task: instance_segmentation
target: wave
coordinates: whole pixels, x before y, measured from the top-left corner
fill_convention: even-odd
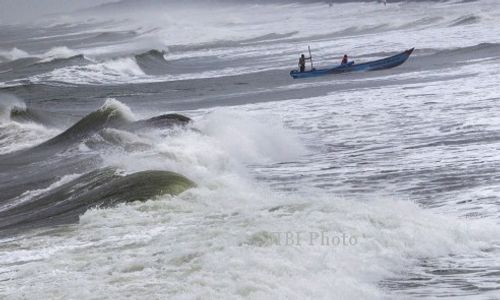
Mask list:
[[[148,119],[136,121],[128,126],[127,127],[128,130],[134,130],[146,128],[170,128],[176,126],[185,126],[192,122],[190,118],[183,115],[177,114],[163,114],[165,115],[156,116]]]
[[[89,114],[63,132],[44,140],[44,141],[35,145],[31,145],[32,147],[13,152],[11,151],[1,156],[2,163],[0,163],[0,170],[2,166],[11,168],[13,173],[16,166],[20,170],[30,166],[35,161],[49,161],[56,158],[58,153],[66,151],[72,151],[77,148],[79,144],[105,128],[118,126],[127,124],[132,122],[133,116],[128,107],[113,99],[108,99],[101,108],[96,111]],[[5,197],[10,197],[7,195],[13,195],[16,193],[13,188],[9,193],[5,193]],[[30,185],[32,183],[24,183]],[[1,200],[3,195],[0,195]]]
[[[26,106],[25,102],[18,98],[13,95],[7,94],[0,94],[0,123],[7,123],[11,122],[24,123],[35,123],[46,126],[55,126],[55,123],[47,113],[35,109],[29,108]]]
[[[30,77],[44,76],[42,75],[58,69],[62,69],[73,66],[82,66],[90,64],[90,61],[86,59],[83,55],[78,55],[67,58],[57,58],[45,61],[42,61],[36,58],[25,58],[1,64],[0,67],[5,70],[2,75],[2,79],[8,81],[3,84],[6,85],[28,85],[32,83]]]
[[[251,183],[234,162],[252,163],[267,162],[267,158],[274,158],[276,163],[292,162],[299,143],[284,128],[280,117],[264,113],[266,106],[261,106],[260,112],[232,109],[217,109],[199,112],[192,122],[199,131],[182,131],[167,136],[165,131],[147,130],[151,150],[128,153],[120,149],[99,152],[100,162],[90,170],[72,168],[61,176],[47,171],[44,161],[36,161],[33,167],[20,174],[32,176],[30,171],[38,172],[43,185],[36,189],[30,184],[24,185],[24,191],[30,189],[32,193],[18,196],[0,209],[0,229],[4,235],[22,233],[31,228],[38,230],[24,238],[35,244],[50,245],[42,251],[58,251],[56,255],[38,262],[38,255],[26,255],[25,250],[39,254],[40,249],[15,249],[4,261],[21,268],[22,273],[64,259],[64,266],[71,265],[80,258],[82,251],[98,258],[121,250],[130,263],[124,269],[133,269],[137,261],[137,247],[149,258],[166,246],[173,247],[155,267],[162,268],[166,261],[176,267],[189,267],[194,263],[200,276],[213,274],[215,266],[236,270],[246,281],[262,285],[254,276],[276,278],[285,282],[285,287],[265,285],[276,297],[289,293],[305,298],[311,295],[311,289],[290,291],[289,287],[304,282],[323,292],[334,287],[337,294],[345,298],[384,298],[377,284],[382,279],[400,274],[423,258],[485,254],[492,240],[498,241],[498,229],[485,220],[461,222],[451,217],[436,215],[410,201],[397,201],[390,199],[363,201],[335,198],[322,190],[309,190],[305,185],[297,192],[284,193],[271,191],[260,181]],[[344,233],[359,238],[353,247],[276,245],[276,233],[305,230],[340,236]],[[285,175],[295,180],[308,172],[298,165],[284,163]],[[165,115],[148,119],[143,123],[154,124],[160,120],[174,120],[187,125],[191,120],[181,115]],[[235,295],[233,290],[222,291],[214,284],[203,288],[220,298],[230,298]],[[251,257],[236,266],[220,257]],[[80,159],[66,150],[60,154],[65,162]],[[320,265],[325,278],[318,281],[317,276],[304,278],[303,273],[317,274]],[[129,108],[112,101],[119,113],[129,113]],[[187,286],[197,286],[196,278],[181,278]],[[360,256],[372,264],[368,275]],[[298,267],[292,263],[303,260],[305,253],[310,254],[307,261]],[[53,228],[54,225],[76,222],[75,226]],[[223,278],[231,284],[235,283],[232,273]],[[49,160],[49,165],[61,170],[61,164]],[[261,172],[270,172],[274,176],[272,168],[262,167]],[[352,270],[337,267],[342,264],[352,266]],[[276,261],[284,262],[277,273]],[[126,239],[118,244],[116,239],[125,235]],[[106,273],[108,266],[98,269]],[[24,264],[18,259],[22,252]],[[144,203],[129,203],[134,201],[148,201]],[[124,260],[117,262],[121,269]],[[145,263],[138,261],[139,269]],[[75,240],[80,247],[75,250]],[[289,276],[295,272],[301,276]],[[201,225],[207,230],[199,231]],[[15,245],[20,239],[14,238]]]
[[[266,34],[252,38],[242,40],[237,43],[244,45],[245,44],[257,44],[257,43],[273,41],[289,38],[298,34],[300,32],[296,31],[291,31],[293,32],[281,33],[272,33]]]
[[[293,32],[279,33],[269,33],[246,39],[234,40],[220,40],[198,44],[180,45],[170,45],[168,48],[170,51],[175,52],[196,51],[210,49],[225,48],[238,47],[242,46],[263,44],[276,42],[277,40],[282,41],[295,41],[294,39],[290,39],[299,33],[298,31],[291,31]]]
[[[481,18],[478,16],[471,14],[472,15],[468,15],[460,17],[456,19],[451,22],[450,26],[459,26],[475,24],[480,22]]]
[[[0,58],[3,58],[9,61],[14,61],[23,59],[28,58],[37,58],[39,62],[48,62],[52,60],[59,59],[64,59],[81,55],[81,54],[74,50],[64,46],[60,47],[56,47],[52,48],[41,54],[31,54],[23,50],[16,48],[14,48],[8,51],[0,51]]]
[[[14,173],[16,168],[21,172],[26,172],[25,168],[29,168],[35,161],[46,162],[54,159],[58,162],[60,153],[75,151],[76,154],[81,150],[79,147],[90,145],[91,148],[99,151],[114,139],[113,146],[126,147],[127,145],[118,138],[113,137],[113,133],[105,131],[114,128],[127,132],[136,132],[150,128],[167,129],[187,125],[191,120],[184,116],[176,114],[169,114],[157,116],[150,119],[135,121],[135,117],[127,106],[113,99],[108,99],[100,108],[84,117],[64,131],[54,136],[54,130],[50,131],[52,137],[47,140],[47,135],[40,135],[46,139],[37,145],[30,144],[31,148],[24,149],[21,151],[1,151],[4,153],[1,157],[0,167],[7,167]],[[33,118],[28,109],[26,110],[14,110],[16,118],[32,120]],[[91,160],[85,163],[89,165],[81,170],[92,167],[92,160],[99,161],[99,158],[95,156],[95,153],[90,153],[84,160]],[[3,197],[12,198],[17,192],[11,188],[8,193],[4,193],[0,198],[0,202]],[[26,181],[23,185],[30,186],[34,186],[29,177],[25,177]],[[67,161],[70,164],[69,169],[73,168],[71,161]],[[79,166],[78,159],[75,163]],[[34,139],[35,142],[41,139]],[[4,141],[0,138],[0,142]]]
[[[78,84],[116,84],[129,83],[140,79],[149,78],[140,67],[134,57],[125,57],[123,58],[116,58],[97,63],[58,68],[49,72],[37,75],[32,77],[31,81],[35,83],[51,81]]]
[[[56,129],[46,127],[36,123],[26,123],[11,122],[7,123],[0,123],[0,156],[6,154],[26,149],[40,143],[57,134],[58,130]]]
[[[25,69],[28,67],[32,65],[37,63],[39,60],[36,58],[31,57],[27,57],[25,58],[21,58],[14,60],[1,63],[0,64],[1,71],[2,77],[4,77],[10,73],[14,71],[19,72],[17,71]]]
[[[62,47],[56,47],[52,48],[40,56],[39,56],[42,60],[39,62],[48,62],[57,59],[64,59],[81,55],[81,54],[76,51],[64,46]]]
[[[28,53],[20,49],[16,48],[12,48],[11,50],[5,51],[0,51],[0,58],[2,58],[9,61],[16,60],[23,58],[26,58],[30,56]]]
[[[23,101],[16,97],[12,95],[8,94],[0,94],[0,123],[2,123],[9,122],[11,119],[11,115],[17,111],[21,111],[26,110],[26,105]]]
[[[110,31],[98,33],[97,35],[88,38],[87,40],[92,43],[103,43],[118,42],[126,40],[138,36],[138,32],[137,32],[133,30],[128,30],[130,31]]]
[[[300,42],[300,43],[304,42],[304,37],[299,35],[300,31],[290,31],[292,32],[278,33],[269,33],[246,39],[236,40],[221,40],[197,44],[181,45],[171,45],[168,47],[169,51],[182,53],[188,51],[197,51],[211,49],[226,48],[265,44],[278,42],[295,43]],[[318,34],[307,35],[307,39],[312,40],[332,39],[335,38],[356,35],[360,35],[374,33],[387,30],[389,24],[378,24],[380,25],[366,26],[352,26],[341,30]]]
[[[73,65],[83,65],[88,64],[91,62],[82,54],[76,54],[78,55],[70,56],[66,57],[54,58],[47,60],[43,60],[38,62],[33,65],[39,67],[56,68],[63,67]]]
[[[60,114],[51,112],[41,109],[37,109],[27,106],[24,101],[15,96],[10,94],[0,93],[0,124],[10,124],[15,123],[21,125],[34,124],[50,128],[57,128],[68,124],[68,116],[61,116]]]
[[[168,70],[168,64],[166,58],[166,51],[152,50],[139,54],[134,56],[136,62],[139,67],[143,70],[145,74],[152,75],[157,75],[166,74]]]
[[[145,119],[136,120],[129,108],[116,100],[108,99],[103,106],[89,114],[60,134],[35,147],[0,157],[0,188],[7,192],[0,194],[0,230],[7,232],[43,226],[77,222],[79,217],[89,209],[96,207],[103,208],[126,202],[151,200],[158,196],[178,194],[198,183],[217,182],[218,178],[235,167],[233,160],[249,163],[265,161],[270,157],[280,159],[290,157],[294,142],[287,137],[287,133],[275,127],[272,117],[254,120],[246,115],[227,113],[211,113],[202,120],[195,122],[190,118],[179,114],[164,114]],[[85,147],[93,142],[95,147]],[[229,160],[225,153],[231,153]]]
[[[76,142],[80,142],[84,139],[104,128],[109,127],[120,127],[133,121],[134,117],[129,108],[121,103],[113,99],[107,99],[103,106],[96,111],[91,113],[83,118],[64,132],[40,145],[36,148],[42,148],[55,145],[65,145],[72,144]]]
[[[424,17],[414,21],[412,21],[403,25],[398,28],[403,29],[418,27],[423,26],[429,26],[434,24],[438,22],[439,21],[443,20],[443,17],[441,16],[433,17]]]
[[[18,231],[43,226],[64,224],[77,222],[81,214],[92,208],[104,208],[111,207],[117,204],[138,201],[146,201],[165,194],[174,195],[180,194],[186,190],[195,186],[193,182],[182,175],[167,171],[155,170],[144,171],[126,175],[119,175],[116,169],[110,168],[104,168],[90,172],[28,200],[8,207],[0,211],[0,231],[12,229]]]
[[[419,57],[417,55],[417,59],[424,59],[429,63],[433,62],[446,63],[452,63],[457,62],[462,63],[473,60],[481,58],[500,57],[500,44],[496,43],[481,43],[476,45],[466,47],[447,49],[417,49],[416,54],[426,53]]]
[[[0,74],[2,74],[3,81],[2,85],[6,86],[6,81],[18,81],[22,79],[26,80],[26,84],[37,83],[56,82],[78,84],[123,83],[146,77],[150,74],[153,75],[166,74],[167,67],[167,63],[164,56],[167,52],[154,50],[133,56],[113,58],[101,61],[96,61],[85,56],[85,55],[67,47],[55,47],[41,54],[32,54],[19,50],[13,50],[8,53],[9,60],[0,63]]]
[[[10,120],[19,123],[34,123],[42,125],[47,126],[55,127],[57,122],[54,122],[52,119],[45,115],[45,113],[41,111],[29,108],[18,108],[16,107],[11,110],[10,116]]]
[[[28,108],[23,101],[12,95],[4,94],[0,94],[0,155],[17,151],[28,148],[40,143],[56,134],[57,130],[52,128],[55,124],[49,116],[40,111]]]
[[[443,50],[438,53],[443,54],[472,54],[479,57],[484,57],[484,55],[494,57],[500,55],[500,43],[481,43],[476,45],[472,46],[458,48]]]
[[[6,232],[13,228],[17,231],[35,227],[77,222],[79,216],[89,209],[97,207],[103,208],[113,206],[119,203],[150,200],[165,194],[176,195],[193,186],[194,182],[179,174],[165,170],[151,169],[134,171],[125,175],[115,167],[99,167],[102,163],[101,153],[122,149],[129,151],[142,151],[146,148],[127,149],[127,135],[134,139],[134,132],[148,133],[152,129],[171,129],[184,126],[193,121],[189,118],[178,114],[166,114],[136,121],[134,115],[127,106],[113,99],[108,99],[100,108],[84,117],[60,134],[32,148],[6,154],[0,156],[0,170],[18,179],[14,180],[9,179],[0,171],[0,188],[6,192],[0,195],[0,230]],[[20,118],[30,117],[27,109],[10,109]],[[92,148],[93,152],[88,152],[83,146],[96,141],[96,137],[101,137],[101,143]],[[152,143],[144,143],[151,150]],[[54,178],[59,178],[58,182],[53,182]],[[78,172],[83,175],[70,175]],[[26,192],[26,187],[30,187],[30,191]]]
[[[22,85],[31,83],[30,77],[38,76],[58,69],[62,69],[73,66],[84,66],[92,63],[82,54],[77,54],[76,52],[65,47],[60,47],[58,48],[54,48],[39,56],[31,55],[2,63],[0,65],[0,71],[2,74],[2,80],[7,81],[16,82]],[[25,82],[19,82],[20,80]]]
[[[137,121],[118,127],[108,127],[99,131],[98,135],[95,135],[85,140],[84,145],[90,149],[97,150],[105,148],[109,146],[121,148],[128,152],[141,151],[145,151],[153,149],[147,141],[140,137],[142,133],[154,130],[168,129],[169,131],[174,130],[177,128],[186,128],[192,121],[191,119],[185,116],[177,114],[167,114]]]
[[[23,152],[18,154],[25,157],[30,153],[49,155],[61,150],[67,149],[72,145],[77,145],[80,143],[95,144],[91,147],[97,150],[96,140],[91,138],[98,133],[101,139],[106,134],[105,140],[113,139],[109,132],[104,131],[104,129],[116,129],[123,130],[127,132],[137,132],[146,129],[156,128],[157,129],[171,129],[177,127],[184,127],[193,121],[189,118],[179,114],[165,114],[146,119],[136,120],[134,115],[127,106],[114,99],[110,98],[97,110],[90,113],[61,133]],[[58,124],[43,112],[24,107],[24,102],[18,102],[18,104],[13,104],[7,109],[3,109],[0,105],[0,112],[7,111],[8,113],[4,119],[18,123],[27,123],[38,124],[41,126],[55,126]]]

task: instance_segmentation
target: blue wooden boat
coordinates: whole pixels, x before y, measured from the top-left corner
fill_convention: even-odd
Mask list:
[[[292,70],[289,74],[295,79],[314,77],[333,74],[337,74],[351,72],[358,72],[380,70],[392,68],[400,65],[404,63],[409,57],[413,53],[414,47],[401,53],[389,57],[374,61],[357,64],[350,62],[346,64],[342,64],[331,68],[323,69],[313,69],[310,71],[301,72],[297,70]]]

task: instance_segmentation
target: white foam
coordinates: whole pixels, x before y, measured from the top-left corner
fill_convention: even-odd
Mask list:
[[[64,47],[56,47],[52,48],[40,56],[42,58],[40,62],[46,62],[51,61],[55,59],[62,59],[67,58],[78,55],[79,53],[67,47],[63,46]]]
[[[10,122],[8,123],[0,123],[0,154],[8,153],[34,146],[43,142],[59,133],[60,131],[52,128],[50,129],[40,124],[32,123],[26,123]]]
[[[250,164],[257,163],[283,162],[295,159],[306,152],[302,144],[295,135],[284,127],[280,116],[261,112],[255,113],[233,109],[220,109],[215,110],[200,120],[196,122],[196,126],[203,132],[214,138],[225,151],[242,162]]]
[[[285,127],[278,117],[263,113],[244,113],[229,109],[221,109],[201,116],[195,121],[193,129],[149,129],[145,132],[139,132],[135,142],[143,144],[148,143],[151,150],[145,150],[141,148],[136,152],[125,152],[120,149],[106,153],[103,157],[106,164],[120,167],[130,172],[155,169],[175,171],[205,186],[216,186],[230,183],[240,187],[247,178],[245,168],[247,164],[285,162],[299,158],[306,150],[296,135]],[[127,135],[128,143],[133,143],[133,136]]]
[[[140,298],[148,298],[158,294],[167,295],[169,299],[195,298],[199,295],[220,299],[248,298],[273,299],[284,297],[292,299],[330,299],[332,294],[341,299],[379,299],[387,296],[376,284],[386,276],[394,276],[416,263],[416,259],[446,255],[474,254],[481,255],[481,249],[500,239],[495,225],[487,221],[463,221],[431,213],[410,202],[391,200],[360,202],[337,199],[328,195],[311,193],[305,198],[295,193],[279,194],[254,186],[251,192],[220,187],[209,189],[201,187],[177,197],[165,197],[160,200],[121,206],[112,209],[88,211],[82,218],[79,226],[64,229],[66,234],[55,232],[6,243],[26,245],[15,250],[0,250],[0,259],[12,263],[24,262],[8,272],[0,274],[1,280],[7,276],[13,280],[4,290],[7,295],[14,295],[16,290],[22,286],[24,295],[51,298],[57,295],[85,298],[89,289],[101,298],[110,299],[129,293]],[[294,232],[326,232],[331,235],[347,235],[356,237],[356,244],[347,246],[324,245],[317,243],[310,245],[307,235],[302,245],[273,244],[272,232]]]
[[[36,145],[57,134],[59,130],[47,128],[43,125],[30,122],[24,123],[19,123],[11,120],[11,113],[13,109],[26,110],[26,104],[16,96],[8,94],[0,94],[0,154],[8,153]]]
[[[17,48],[13,48],[10,50],[0,50],[0,57],[2,57],[10,61],[28,57],[30,56],[27,52]]]
[[[10,121],[10,116],[13,109],[17,109],[24,110],[26,109],[26,104],[22,100],[15,96],[10,94],[0,93],[0,123],[5,123]]]
[[[104,111],[110,109],[117,113],[121,114],[125,118],[130,121],[134,121],[136,119],[133,113],[130,108],[125,104],[113,98],[107,98],[104,103],[99,109],[99,110]]]
[[[137,64],[135,58],[131,57],[127,57],[123,58],[120,58],[108,60],[102,62],[81,66],[72,66],[60,68],[44,74],[38,75],[31,78],[32,82],[55,81],[78,84],[99,84],[128,83],[143,79],[148,77]]]

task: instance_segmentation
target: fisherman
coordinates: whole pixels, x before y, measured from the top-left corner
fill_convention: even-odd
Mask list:
[[[300,72],[304,72],[305,70],[306,60],[310,60],[312,58],[310,57],[305,57],[304,53],[303,55],[302,53],[299,59],[298,65],[300,70]]]
[[[346,53],[343,57],[342,62],[341,60],[341,65],[344,65],[348,63],[348,57]]]

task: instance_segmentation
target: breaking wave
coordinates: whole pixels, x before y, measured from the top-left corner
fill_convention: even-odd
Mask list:
[[[132,82],[135,80],[144,79],[148,77],[144,71],[140,67],[137,63],[136,59],[131,57],[126,57],[107,60],[103,62],[65,67],[59,68],[49,72],[32,77],[31,80],[36,83],[38,82],[53,81],[80,84],[100,84],[107,83],[111,84],[128,83]]]
[[[84,56],[79,53],[78,52],[67,47],[54,47],[56,48],[52,48],[48,51],[40,56],[42,60],[39,62],[48,62],[57,59],[65,59],[78,56]]]
[[[9,174],[31,174],[14,181],[7,180],[0,175],[0,187],[7,192],[0,195],[0,228],[5,231],[20,230],[41,226],[51,226],[64,223],[74,223],[88,208],[113,206],[118,203],[149,200],[164,194],[177,194],[198,183],[211,185],[237,170],[241,170],[240,163],[253,163],[294,158],[302,149],[299,142],[283,129],[278,121],[267,118],[255,119],[236,112],[210,113],[195,123],[188,117],[178,114],[165,114],[138,120],[127,106],[113,99],[108,99],[100,108],[92,112],[58,135],[34,147],[0,156],[3,167],[10,166]],[[25,192],[24,186],[31,186],[31,191]],[[239,146],[234,148],[235,140]],[[243,137],[240,132],[247,132]]]
[[[43,141],[57,133],[56,128],[49,128],[53,124],[50,119],[40,112],[32,109],[27,108],[25,103],[21,100],[14,96],[6,94],[0,94],[0,155],[20,150],[20,149],[27,148]]]
[[[155,75],[166,74],[168,70],[168,64],[166,58],[166,51],[152,50],[141,54],[135,55],[135,60],[137,64],[146,74],[151,75]]]
[[[3,58],[9,61],[13,61],[25,58],[37,58],[39,62],[49,62],[56,59],[64,59],[81,55],[81,54],[76,51],[64,46],[62,47],[55,47],[50,49],[46,52],[41,54],[32,54],[18,48],[14,48],[8,51],[0,51],[0,58]]]
[[[11,50],[5,51],[0,51],[0,58],[2,58],[9,61],[16,60],[29,57],[30,55],[26,52],[17,48],[12,48]]]
[[[113,99],[108,99],[100,108],[84,117],[71,127],[54,137],[34,147],[20,151],[7,153],[1,156],[2,166],[11,165],[10,172],[23,174],[29,170],[31,176],[24,176],[16,182],[3,179],[0,186],[7,191],[0,196],[0,214],[2,218],[0,229],[7,232],[15,227],[15,231],[41,226],[46,226],[78,221],[78,217],[88,209],[94,207],[109,207],[118,203],[149,200],[164,194],[177,194],[193,186],[193,182],[181,175],[165,170],[144,170],[124,174],[115,167],[98,167],[103,159],[98,156],[107,144],[111,149],[125,147],[126,143],[110,130],[115,128],[134,136],[133,132],[154,128],[161,129],[171,129],[188,125],[191,120],[183,115],[169,114],[137,121],[128,107]],[[97,136],[103,137],[107,143],[92,148],[94,152],[87,154],[84,165],[80,164],[79,152],[84,151],[85,145],[95,143]],[[7,111],[24,116],[29,113],[19,113],[27,107],[18,108],[22,102],[14,102]],[[70,176],[72,180],[65,180],[60,184],[50,183],[58,175],[61,180]],[[23,181],[23,185],[32,187],[31,192],[23,192],[18,181]],[[49,188],[43,186],[50,182]],[[65,164],[71,167],[65,170]],[[0,180],[4,176],[0,172]],[[74,175],[77,171],[81,175]],[[80,166],[75,169],[71,166]],[[45,165],[49,160],[51,164]]]

